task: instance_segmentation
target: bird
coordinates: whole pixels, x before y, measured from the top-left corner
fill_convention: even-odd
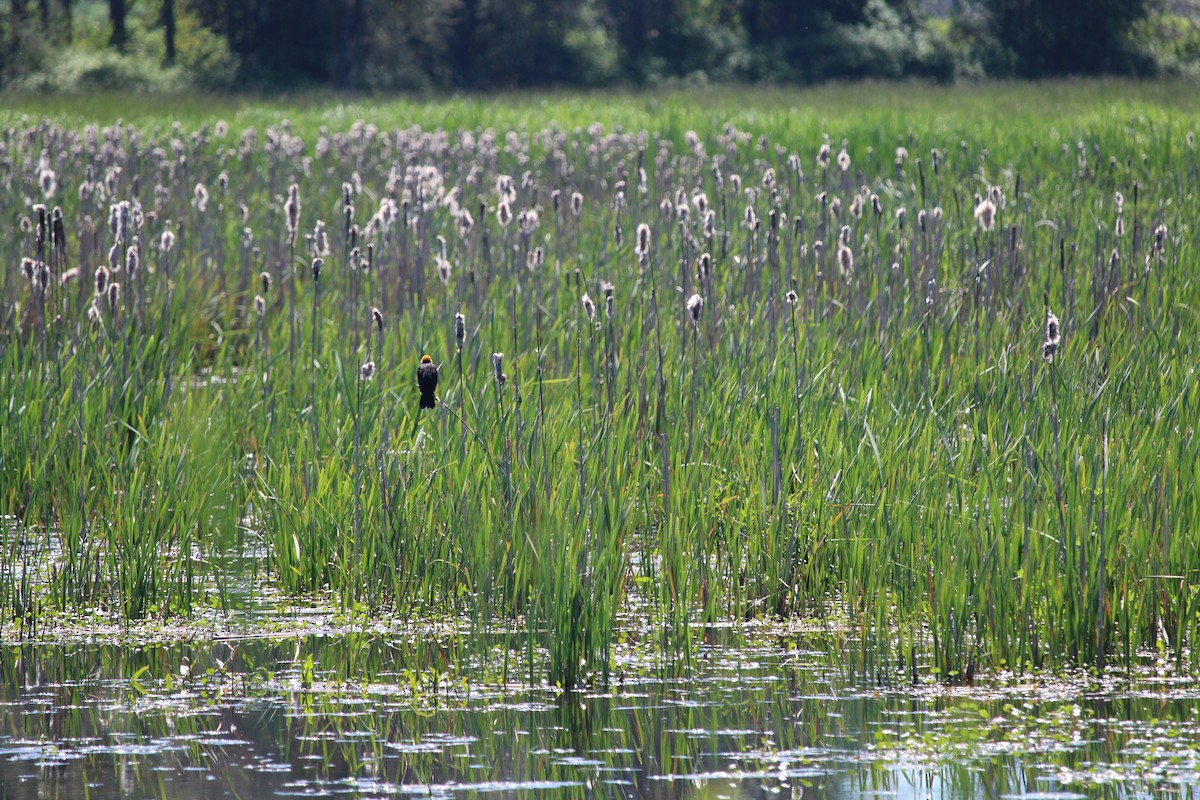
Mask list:
[[[431,356],[426,354],[421,357],[421,362],[417,369],[417,381],[421,393],[420,402],[420,409],[435,409],[437,404],[435,393],[438,381],[438,368],[433,362]]]

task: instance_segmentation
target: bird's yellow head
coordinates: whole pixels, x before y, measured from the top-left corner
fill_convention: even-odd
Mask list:
[[[421,360],[421,364],[432,363],[432,357],[426,354],[422,356]]]

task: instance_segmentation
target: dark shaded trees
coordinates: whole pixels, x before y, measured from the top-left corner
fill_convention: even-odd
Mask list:
[[[1012,0],[985,0],[990,16],[990,31],[997,41],[1010,52],[1013,73],[1024,78],[1054,75],[1115,73],[1137,70],[1139,58],[1128,39],[1129,26],[1145,17],[1148,10],[1146,0]]]

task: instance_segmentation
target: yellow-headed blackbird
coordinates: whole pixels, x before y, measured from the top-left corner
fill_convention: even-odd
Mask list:
[[[420,365],[417,369],[417,381],[421,393],[420,402],[420,409],[436,409],[436,401],[435,392],[438,381],[438,367],[432,362],[432,358],[427,354],[422,356]]]

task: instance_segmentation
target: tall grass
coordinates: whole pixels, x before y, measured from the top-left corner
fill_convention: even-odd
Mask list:
[[[774,107],[721,126],[711,110],[666,103],[635,115],[648,127],[484,127],[490,106],[447,105],[429,113],[452,127],[385,129],[347,119],[316,132],[320,111],[266,127],[15,124],[7,133],[0,210],[15,226],[0,246],[10,266],[0,284],[4,413],[0,463],[0,600],[5,618],[30,630],[57,615],[98,607],[131,619],[227,602],[236,582],[224,555],[239,547],[288,595],[406,617],[462,613],[527,655],[511,672],[568,686],[607,679],[617,637],[645,631],[670,657],[687,660],[720,620],[815,615],[848,621],[864,669],[880,679],[909,674],[926,654],[942,679],[967,681],[977,670],[1127,663],[1139,649],[1161,648],[1193,667],[1200,581],[1197,418],[1196,159],[1186,142],[1196,116],[1137,103],[1044,110],[1056,127],[1036,127],[1037,113],[969,119],[948,95],[946,114],[912,115],[881,105],[831,119]],[[142,265],[113,300],[92,293],[113,245],[139,247]],[[312,248],[290,234],[285,201],[293,181],[301,196],[300,232],[326,222],[330,249],[316,281]],[[438,409],[419,411],[414,371],[423,352],[441,364]],[[63,207],[65,248],[39,240],[34,201]],[[1061,344],[1043,358],[1046,312],[1061,318]],[[834,155],[845,140],[849,169],[815,159],[827,134]],[[56,194],[39,197],[45,170],[54,170]],[[975,213],[986,199],[996,207],[992,226]],[[353,228],[341,229],[347,183]],[[465,315],[460,349],[453,316]],[[32,258],[32,281],[16,266]]]

